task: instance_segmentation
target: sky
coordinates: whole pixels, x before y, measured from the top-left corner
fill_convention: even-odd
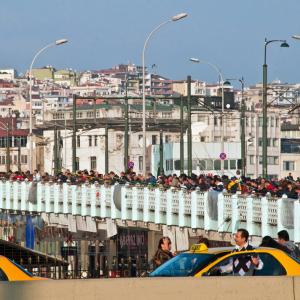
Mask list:
[[[17,0],[10,0],[1,2],[0,17],[0,68],[15,68],[20,74],[27,70],[36,52],[44,46],[60,38],[68,38],[69,43],[48,49],[37,58],[34,67],[41,67],[49,64],[57,68],[71,68],[78,71],[108,68],[121,63],[133,63],[141,66],[142,49],[147,36],[160,23],[181,12],[188,12],[188,17],[176,22],[170,22],[153,35],[146,50],[146,64],[150,69],[155,64],[157,73],[172,79],[185,79],[188,74],[194,79],[211,82],[216,82],[218,77],[215,71],[208,65],[191,63],[188,58],[195,57],[213,63],[220,68],[225,78],[239,78],[243,76],[247,85],[254,84],[262,81],[262,69],[264,50],[264,39],[286,39],[291,48],[281,48],[279,43],[271,43],[267,48],[268,77],[269,81],[278,80],[291,83],[300,82],[300,41],[292,39],[291,35],[300,34],[300,0],[140,0]]]

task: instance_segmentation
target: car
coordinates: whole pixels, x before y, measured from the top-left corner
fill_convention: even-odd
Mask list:
[[[0,256],[0,281],[29,281],[44,280],[47,278],[36,277],[26,270],[23,267],[4,256]]]
[[[255,276],[300,276],[300,262],[281,250],[273,248],[256,248],[252,250],[236,252],[232,252],[233,247],[225,248],[212,248],[208,249],[205,245],[200,244],[198,245],[193,245],[189,251],[180,254],[165,263],[149,274],[150,277],[165,277],[188,276],[198,277],[207,276],[228,275],[226,276],[234,275],[231,273],[225,273],[215,272],[220,267],[231,262],[234,257],[245,256],[259,256],[263,263],[263,268],[260,270],[255,270],[253,274]]]
[[[178,254],[173,258],[169,260],[150,273],[148,277],[179,277],[194,276],[201,270],[205,267],[219,258],[225,255],[230,253],[234,249],[233,247],[213,248],[207,248],[205,244],[195,244],[191,246],[189,251],[182,253]]]

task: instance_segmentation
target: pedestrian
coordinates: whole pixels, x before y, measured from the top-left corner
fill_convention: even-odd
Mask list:
[[[214,272],[223,274],[224,273],[231,273],[235,276],[250,276],[254,274],[254,270],[261,270],[263,267],[263,263],[259,257],[253,253],[253,255],[246,255],[236,256],[230,259],[228,264],[219,267],[212,271]],[[233,252],[240,252],[255,249],[248,243],[249,235],[248,230],[242,229],[238,229],[234,236],[234,241],[235,239],[236,246]]]
[[[158,247],[158,248],[153,258],[154,268],[154,269],[161,265],[170,259],[174,256],[172,252],[171,251],[171,241],[169,237],[163,237],[159,240]]]
[[[279,249],[289,254],[291,254],[291,250],[290,250],[285,246],[276,241],[271,237],[270,236],[267,236],[263,237],[261,244],[260,243],[259,247],[267,247],[272,248]]]
[[[289,234],[286,230],[282,230],[280,231],[279,231],[277,235],[278,235],[278,243],[286,247],[291,251],[290,255],[295,258],[300,258],[300,251],[298,247],[292,242],[291,242],[289,238]]]

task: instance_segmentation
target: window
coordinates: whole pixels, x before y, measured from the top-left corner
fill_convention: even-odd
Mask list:
[[[254,155],[251,155],[249,156],[250,160],[250,165],[253,165],[254,163]]]
[[[21,164],[27,164],[27,155],[21,155]]]
[[[235,170],[236,168],[236,160],[230,160],[230,168],[231,170]]]
[[[271,138],[267,138],[267,147],[270,147],[271,145]]]
[[[217,126],[218,125],[217,122],[217,117],[214,117],[214,125]]]
[[[229,166],[228,161],[229,160],[224,160],[224,169],[227,170],[228,170],[228,164]]]
[[[200,139],[201,142],[205,142],[205,137],[203,136],[201,136]]]
[[[139,156],[138,161],[139,159],[139,171],[142,171],[143,169],[143,156]]]
[[[259,122],[259,127],[262,127],[263,125],[263,118],[261,117],[259,117],[258,122],[259,120],[258,124]]]
[[[170,143],[171,141],[171,136],[169,135],[165,135],[165,143]]]
[[[180,160],[175,160],[174,163],[174,169],[177,170],[175,171],[180,170],[181,164],[180,165]]]
[[[173,169],[173,160],[172,159],[168,159],[167,161],[166,159],[166,171],[172,171]]]
[[[92,170],[96,170],[97,168],[97,160],[96,156],[91,156],[90,159],[90,169]]]
[[[5,165],[6,163],[6,157],[4,156],[0,156],[0,163],[1,165]]]
[[[199,169],[202,170],[206,170],[206,160],[199,160],[198,163]]]
[[[97,146],[98,144],[98,137],[96,134],[94,137],[94,146]]]
[[[221,170],[221,160],[215,160],[214,163],[214,170]]]
[[[76,157],[76,163],[75,161],[76,166],[76,170],[80,170],[80,161],[79,157]]]
[[[80,145],[80,136],[78,134],[77,139],[77,146],[79,149]]]
[[[92,145],[92,136],[88,136],[89,143],[89,147],[93,146]]]
[[[157,143],[157,135],[152,135],[152,145],[156,145]]]
[[[283,161],[283,170],[286,171],[294,171],[295,169],[295,162],[293,161]]]
[[[214,169],[213,160],[212,159],[208,159],[207,162],[207,170],[213,170]]]
[[[7,276],[4,271],[0,268],[0,281],[9,281]]]

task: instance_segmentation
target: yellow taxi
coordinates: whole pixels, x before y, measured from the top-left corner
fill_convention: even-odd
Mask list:
[[[21,266],[7,258],[8,257],[0,256],[0,282],[3,281],[30,281],[41,280],[45,280],[45,278],[37,277],[33,276],[31,273],[26,270]]]
[[[227,276],[234,275],[231,273],[218,273],[214,271],[217,270],[222,266],[228,265],[235,258],[249,256],[258,256],[263,263],[263,266],[261,270],[256,270],[253,272],[253,276],[291,276],[300,275],[300,262],[281,250],[273,248],[257,248],[253,250],[236,252],[232,252],[233,247],[223,248],[208,248],[203,244],[196,244],[198,245],[193,245],[189,251],[179,254],[159,267],[148,275],[151,277],[174,277],[191,276],[196,277],[221,275],[222,276]]]

